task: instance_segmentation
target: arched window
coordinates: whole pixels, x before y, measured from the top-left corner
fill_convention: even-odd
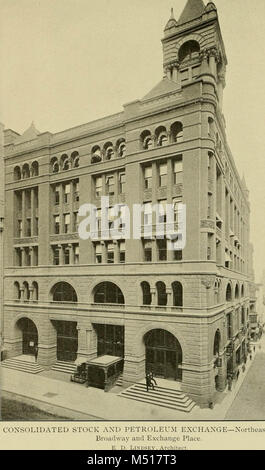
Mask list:
[[[178,281],[176,281],[172,283],[173,299],[173,305],[178,307],[182,307],[183,305],[183,289],[182,284]]]
[[[140,137],[141,147],[142,149],[147,150],[151,149],[153,146],[153,141],[151,136],[151,132],[148,130],[146,130],[142,132]]]
[[[40,175],[39,174],[39,165],[37,161],[34,161],[31,166],[31,173],[32,177]]]
[[[91,153],[92,155],[91,159],[91,163],[97,163],[102,161],[101,150],[99,146],[94,146],[92,149]]]
[[[30,169],[28,164],[26,163],[25,163],[22,168],[22,178],[25,179],[30,177]]]
[[[164,146],[168,144],[168,137],[166,128],[163,126],[161,126],[157,128],[155,132],[155,139],[158,147],[159,146]]]
[[[103,150],[104,154],[106,160],[110,160],[114,158],[114,151],[113,144],[111,142],[107,142],[104,146]]]
[[[235,291],[235,299],[239,299],[239,288],[238,284],[236,284]]]
[[[79,166],[79,153],[77,151],[73,151],[71,155],[72,165],[73,168],[78,168]]]
[[[214,346],[213,355],[215,356],[219,355],[220,349],[220,345],[221,337],[219,329],[218,329],[215,334],[214,342]]]
[[[29,286],[27,282],[26,281],[23,283],[24,295],[24,301],[28,301],[30,299],[30,295]]]
[[[117,154],[119,158],[121,158],[125,156],[126,152],[126,144],[124,139],[120,139],[120,141],[119,139],[116,145],[117,153]]]
[[[178,143],[183,141],[183,124],[180,122],[176,122],[171,125],[170,131],[172,143]]]
[[[213,138],[214,138],[214,119],[212,117],[208,117],[208,135]]]
[[[167,299],[166,286],[164,282],[160,281],[159,280],[156,284],[157,294],[157,301],[158,305],[164,306],[167,305]]]
[[[33,292],[33,301],[37,301],[38,299],[38,286],[37,282],[34,281],[32,284]]]
[[[16,166],[14,169],[14,179],[15,181],[20,180],[21,180],[21,170],[19,166]]]
[[[183,44],[180,49],[178,54],[180,63],[187,62],[193,59],[195,59],[199,57],[200,47],[199,43],[197,41],[191,40]]]
[[[142,291],[143,305],[151,305],[151,297],[150,286],[148,282],[144,281],[141,284]]]
[[[59,282],[53,287],[52,292],[52,297],[54,302],[77,302],[77,295],[75,290],[69,283],[65,282]]]
[[[71,167],[70,160],[67,154],[63,154],[61,157],[61,169],[64,171],[66,171],[70,169]]]
[[[245,295],[244,286],[242,283],[241,292],[241,297],[243,298]]]
[[[125,303],[123,294],[120,288],[115,284],[111,282],[106,281],[101,283],[97,286],[96,287],[94,293],[94,302],[96,303],[123,304]]]
[[[54,173],[58,173],[59,171],[59,166],[58,159],[55,157],[54,156],[51,160],[51,172]]]
[[[14,285],[14,300],[20,300],[21,296],[20,286],[18,282],[15,282]]]
[[[226,293],[226,300],[227,302],[231,302],[232,300],[232,290],[230,282],[227,286]]]

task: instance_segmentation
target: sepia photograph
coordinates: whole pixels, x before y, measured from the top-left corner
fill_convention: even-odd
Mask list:
[[[181,450],[200,443],[201,433],[214,433],[216,446],[221,433],[228,442],[237,432],[237,426],[244,425],[244,448],[251,434],[264,449],[265,417],[265,229],[264,80],[265,0],[50,0],[0,0],[0,313],[0,437],[19,440],[36,433],[40,439],[53,431],[59,440],[77,434],[91,438],[91,448],[133,450],[138,448]]]

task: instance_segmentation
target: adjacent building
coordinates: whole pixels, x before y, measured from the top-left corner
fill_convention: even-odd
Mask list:
[[[224,391],[228,375],[235,373],[248,354],[251,268],[249,253],[249,224],[250,208],[246,184],[240,177],[226,139],[226,125],[222,110],[223,91],[225,86],[227,59],[215,5],[210,1],[206,6],[202,0],[189,0],[177,22],[172,13],[165,28],[163,40],[163,78],[144,98],[124,105],[120,113],[54,134],[48,132],[40,133],[33,124],[22,136],[10,129],[5,129],[5,190],[6,206],[4,304],[4,343],[8,357],[32,352],[35,344],[39,347],[39,364],[50,369],[58,360],[72,362],[78,357],[89,359],[105,354],[124,357],[123,382],[128,384],[140,381],[151,368],[156,376],[180,382],[182,390],[204,407],[213,399],[216,390]],[[178,206],[180,202],[186,205],[186,245],[182,251],[169,250],[167,239],[159,237],[115,240],[102,237],[100,201],[104,195],[109,197],[110,207],[120,203],[121,212],[137,203],[143,205],[142,221],[151,227],[156,224],[155,214],[149,211],[150,204],[172,204],[175,208],[175,229],[178,225]],[[98,238],[83,240],[78,235],[78,208],[89,201],[97,207]],[[166,218],[162,216],[159,224],[167,224]]]

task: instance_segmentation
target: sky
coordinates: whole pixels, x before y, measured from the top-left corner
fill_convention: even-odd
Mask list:
[[[122,110],[122,105],[142,97],[160,81],[163,75],[161,38],[172,6],[177,19],[185,5],[185,0],[0,0],[0,120],[7,127],[21,133],[33,122],[40,131],[57,132]],[[256,280],[259,281],[265,265],[265,163],[264,140],[265,88],[264,84],[265,70],[264,55],[265,33],[265,0],[215,0],[228,59],[226,87],[224,94],[224,111],[227,127],[227,137],[240,175],[244,174],[250,193],[251,215],[251,239],[253,243]]]

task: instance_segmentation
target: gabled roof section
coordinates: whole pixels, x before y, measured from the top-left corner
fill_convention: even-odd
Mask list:
[[[20,136],[16,139],[16,143],[19,143],[31,141],[36,139],[40,133],[36,128],[34,122],[32,122],[29,128]]]
[[[146,100],[158,97],[159,96],[179,90],[179,89],[176,83],[172,81],[165,77],[146,95],[144,97],[142,100]]]
[[[203,0],[188,0],[184,9],[178,21],[178,25],[180,25],[193,20],[199,17],[204,13],[205,7]]]

